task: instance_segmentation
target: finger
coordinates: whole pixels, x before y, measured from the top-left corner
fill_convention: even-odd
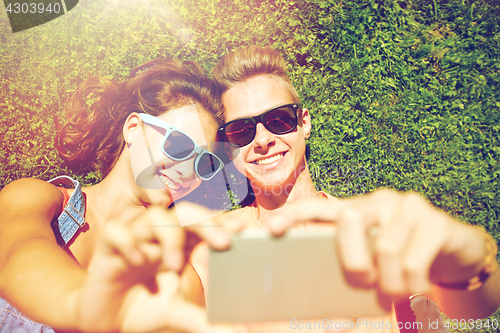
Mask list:
[[[342,200],[350,204],[347,208],[354,207],[361,211],[365,218],[364,220],[366,227],[376,225],[384,226],[393,222],[395,213],[400,210],[402,199],[402,194],[390,189],[379,189],[369,194]]]
[[[127,226],[114,223],[109,223],[104,227],[103,234],[103,238],[105,246],[111,251],[118,253],[122,256],[129,265],[136,266],[143,264],[145,258],[141,252],[138,248],[134,238]]]
[[[387,212],[380,209],[380,205],[385,202],[389,202],[394,203],[399,195],[396,191],[388,189],[381,189],[369,194],[346,199],[334,200],[326,200],[318,198],[305,201],[298,202],[288,206],[270,221],[269,228],[273,235],[281,235],[291,226],[299,223],[312,221],[321,222],[335,222],[339,217],[342,212],[355,206],[362,211],[365,218],[365,224],[369,226],[381,220],[388,220],[382,215]]]
[[[146,261],[150,264],[157,264],[161,263],[162,257],[162,253],[160,245],[158,244],[153,243],[149,242],[141,242],[136,245]]]
[[[413,235],[408,248],[404,255],[403,262],[403,267],[407,280],[407,286],[410,293],[427,293],[431,291],[430,273],[431,267],[446,242],[449,231],[448,225],[445,221],[446,217],[439,213],[432,216],[432,223],[421,224]],[[430,214],[422,216],[422,218],[428,218]]]
[[[178,271],[183,268],[186,247],[191,249],[196,244],[192,244],[193,238],[189,237],[190,244],[186,244],[186,231],[189,230],[208,242],[213,247],[218,250],[224,250],[229,248],[230,242],[230,236],[229,231],[222,227],[221,219],[227,219],[218,215],[204,207],[191,203],[183,202],[175,207],[190,212],[189,217],[196,221],[204,217],[217,215],[208,221],[190,225],[187,221],[187,227],[180,227],[176,210],[167,210],[157,207],[151,207],[148,216],[149,220],[152,224],[155,235],[162,245],[162,249],[164,261],[164,267],[168,269],[173,269]],[[189,215],[183,214],[184,219]],[[195,239],[195,243],[199,241]]]
[[[208,220],[223,213],[223,210],[213,210],[191,202],[183,201],[184,202],[177,203],[174,210],[179,221],[179,225],[184,227],[190,225],[204,221]]]
[[[190,203],[182,203],[184,209],[189,209],[194,220],[200,219],[201,217],[210,216],[210,218],[201,222],[187,225],[185,228],[191,231],[207,242],[212,247],[217,250],[225,250],[229,248],[231,239],[231,233],[242,229],[244,225],[243,216],[240,216],[231,214],[231,217],[221,212],[212,211],[204,207]]]
[[[377,191],[370,196],[370,204],[366,206],[366,214],[370,215],[370,223],[378,225],[378,234],[374,242],[373,250],[377,265],[378,279],[379,288],[385,293],[390,294],[396,294],[406,288],[403,273],[401,260],[403,251],[407,242],[411,228],[410,223],[401,223],[405,215],[401,216],[401,195],[393,191],[381,190],[383,191]]]
[[[225,213],[215,216],[212,220],[217,224],[224,227],[232,233],[236,233],[244,229],[247,224],[247,216],[245,210],[241,209],[237,211],[232,211],[231,214]],[[204,222],[208,223],[209,221]]]
[[[406,288],[405,276],[404,276],[402,259],[404,250],[410,236],[411,227],[407,224],[393,223],[384,227],[376,241],[375,248],[379,277],[379,287],[386,293],[395,295],[403,292]]]
[[[162,208],[153,206],[149,208],[145,217],[149,223],[151,232],[152,232],[156,240],[160,243],[161,249],[163,267],[166,269],[171,269],[177,271],[182,269],[184,262],[184,253],[185,231],[179,226],[175,214]]]
[[[268,227],[272,234],[276,236],[282,235],[288,228],[299,223],[312,221],[329,222],[333,222],[337,220],[341,211],[347,207],[345,200],[332,200],[330,201],[322,199],[313,199],[302,201],[289,205],[281,211],[269,221]]]
[[[136,245],[146,261],[151,264],[155,263],[161,260],[161,247],[157,238],[155,234],[149,224],[149,219],[144,215],[132,223],[128,227],[134,239]]]
[[[347,209],[338,217],[338,246],[340,258],[343,267],[351,284],[363,286],[370,286],[375,282],[376,276],[376,272],[373,263],[373,256],[369,245],[368,232],[364,222],[365,218],[360,210],[356,209]]]
[[[231,234],[242,229],[239,224],[236,225],[235,223],[227,222],[227,218],[223,215],[215,217],[209,220],[204,222],[191,225],[186,228],[197,235],[202,239],[206,241],[210,246],[216,250],[221,251],[229,249],[231,241]]]
[[[150,227],[150,223],[149,218],[145,215],[143,215],[128,225],[136,242],[155,242],[155,236],[153,231]]]

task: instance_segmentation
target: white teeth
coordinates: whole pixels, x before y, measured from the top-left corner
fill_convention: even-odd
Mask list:
[[[159,179],[171,190],[178,190],[180,186],[181,185],[177,185],[174,183],[164,175],[163,174],[159,174]]]
[[[267,165],[275,162],[278,160],[282,159],[284,156],[284,154],[282,153],[278,153],[280,154],[277,154],[268,158],[261,159],[256,161],[257,164],[260,165]]]

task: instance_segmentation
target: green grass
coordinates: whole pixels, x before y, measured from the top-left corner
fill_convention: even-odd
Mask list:
[[[73,174],[86,185],[100,181],[97,173],[75,174],[59,158],[53,148],[54,116],[63,117],[62,105],[79,84],[92,73],[122,80],[136,64],[164,55],[198,61],[208,71],[227,50],[250,44],[271,45],[282,52],[290,65],[290,74],[306,106],[313,116],[313,133],[309,141],[311,171],[317,187],[341,197],[368,192],[383,186],[405,191],[417,191],[439,207],[467,223],[482,225],[500,242],[499,160],[500,156],[500,7],[496,1],[418,0],[411,1],[325,0],[292,1],[278,0],[119,1],[87,0],[81,2],[67,14],[42,26],[11,34],[6,13],[0,14],[0,137],[0,188],[19,177],[35,177],[47,180],[59,174]]]

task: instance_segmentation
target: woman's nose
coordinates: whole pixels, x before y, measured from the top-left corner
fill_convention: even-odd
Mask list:
[[[190,180],[195,177],[194,162],[196,155],[186,160],[181,161],[177,161],[174,165],[173,168],[175,171],[183,181],[188,180]]]

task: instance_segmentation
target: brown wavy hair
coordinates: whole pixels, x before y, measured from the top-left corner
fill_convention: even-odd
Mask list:
[[[281,54],[268,46],[264,47],[253,45],[251,46],[241,47],[227,53],[216,65],[212,70],[212,77],[216,83],[219,89],[221,94],[237,84],[258,75],[269,75],[280,79],[285,85],[290,92],[296,103],[300,103],[300,98],[296,90],[293,86],[287,72],[287,65]]]
[[[218,125],[223,121],[222,109],[219,94],[212,80],[207,77],[200,65],[191,61],[181,61],[171,58],[160,58],[141,65],[134,69],[127,80],[121,81],[116,81],[102,77],[94,76],[83,82],[64,106],[69,122],[59,129],[55,139],[55,145],[62,158],[73,164],[79,163],[87,166],[91,169],[100,171],[102,178],[106,177],[114,166],[124,147],[123,128],[126,119],[132,112],[145,113],[157,116],[171,109],[195,103],[207,110]]]

